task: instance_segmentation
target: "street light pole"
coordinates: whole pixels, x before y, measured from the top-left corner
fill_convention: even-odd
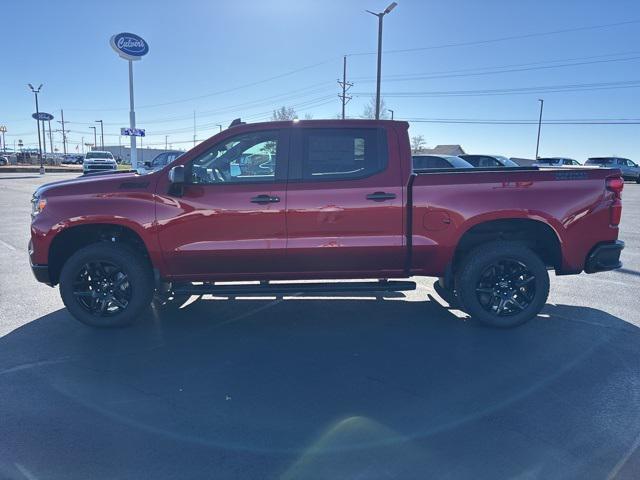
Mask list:
[[[380,101],[381,79],[382,44],[383,22],[384,16],[389,13],[397,6],[397,2],[392,2],[383,12],[377,13],[367,10],[365,11],[379,18],[378,19],[378,40],[377,63],[376,97],[375,118],[377,121],[380,117]]]
[[[391,120],[394,120],[394,110],[390,109],[386,109],[391,113]]]
[[[544,100],[539,98],[540,106],[539,118],[538,127],[537,139],[536,150],[535,159],[537,160],[539,157],[539,146],[540,142],[541,126],[543,111]]]
[[[97,147],[97,138],[96,127],[94,126],[90,126],[89,128],[93,129],[94,139],[94,147]]]
[[[104,150],[104,139],[103,124],[103,120],[97,120],[94,122],[99,123],[100,123],[101,127],[101,149]]]
[[[40,163],[40,167],[39,174],[44,175],[45,173],[42,152],[42,145],[40,133],[40,120],[36,118],[37,126],[39,151]],[[34,88],[32,84],[28,84],[28,86],[35,96],[36,116],[37,118],[39,115],[38,94],[43,85],[44,84],[40,84],[38,88]]]
[[[223,132],[222,131],[223,126],[220,124],[215,125],[219,127],[219,132]]]
[[[167,150],[168,140],[168,135],[165,135],[165,150]]]

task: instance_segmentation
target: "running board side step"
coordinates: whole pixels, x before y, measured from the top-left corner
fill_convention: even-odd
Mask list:
[[[194,285],[192,284],[182,285],[174,290],[174,294],[205,295],[223,296],[258,295],[315,294],[370,292],[391,292],[416,290],[416,282],[408,281],[395,281],[381,280],[376,282],[372,281],[364,282],[324,282],[302,283],[278,283],[262,282],[258,284],[220,284],[210,283]]]

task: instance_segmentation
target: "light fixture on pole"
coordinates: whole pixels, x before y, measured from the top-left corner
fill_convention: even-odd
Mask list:
[[[93,126],[88,127],[92,129],[93,129],[94,139],[94,148],[98,149],[97,148],[97,132],[96,134],[97,127]]]
[[[100,123],[101,127],[101,149],[104,150],[104,139],[103,124],[103,120],[95,120],[96,123]]]
[[[383,12],[377,13],[367,10],[365,11],[377,17],[378,17],[378,40],[377,63],[377,76],[376,95],[375,118],[377,121],[380,116],[380,98],[381,76],[382,45],[383,20],[384,16],[391,12],[397,5],[397,2],[392,2]]]
[[[35,97],[36,115],[37,126],[38,136],[39,156],[40,160],[40,167],[39,174],[43,175],[45,172],[42,153],[42,146],[40,132],[39,105],[38,107],[38,94],[44,84],[40,84],[37,89],[33,87],[33,85],[29,83],[28,86],[33,93]]]
[[[392,109],[387,109],[391,114],[391,120],[394,120],[394,110]]]
[[[537,99],[540,103],[540,108],[539,117],[538,128],[537,139],[536,150],[535,159],[537,160],[539,157],[539,148],[540,140],[541,128],[542,116],[543,112],[544,100],[542,99]]]

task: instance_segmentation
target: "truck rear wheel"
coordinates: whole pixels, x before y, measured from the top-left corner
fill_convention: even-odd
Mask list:
[[[63,302],[72,315],[81,322],[94,327],[119,327],[131,324],[135,320],[150,306],[154,289],[152,274],[147,261],[126,245],[102,242],[90,245],[79,250],[70,257],[63,266],[60,276],[60,291]]]
[[[477,247],[466,255],[456,274],[456,286],[457,296],[463,308],[470,316],[490,326],[506,328],[521,325],[537,315],[543,307],[548,297],[549,289],[549,278],[547,270],[539,256],[523,245],[511,242],[497,241]]]

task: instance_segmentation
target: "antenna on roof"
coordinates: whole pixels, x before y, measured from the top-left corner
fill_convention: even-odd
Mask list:
[[[245,124],[247,122],[242,122],[240,118],[235,118],[230,124],[228,128],[230,128],[241,125]]]

